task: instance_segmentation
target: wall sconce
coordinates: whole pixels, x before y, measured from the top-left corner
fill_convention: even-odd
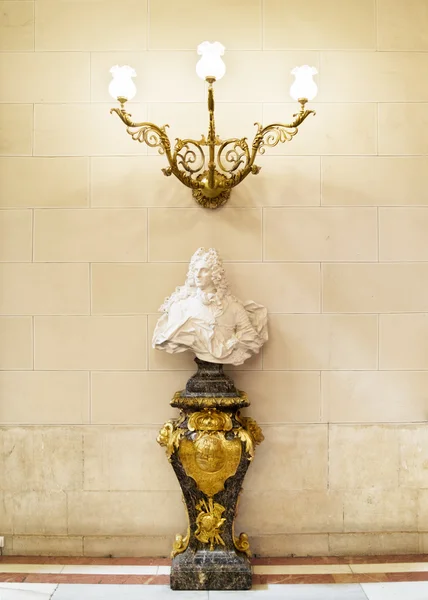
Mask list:
[[[211,43],[206,41],[198,45],[197,52],[201,57],[196,66],[197,75],[208,83],[208,98],[209,126],[207,138],[203,134],[200,140],[184,139],[176,139],[173,150],[166,132],[167,124],[161,127],[149,122],[132,122],[131,115],[125,111],[125,103],[136,95],[136,88],[132,78],[136,76],[135,70],[129,66],[115,66],[110,69],[113,79],[109,86],[109,93],[120,102],[120,108],[113,108],[110,112],[115,112],[125,124],[132,139],[158,149],[159,153],[166,156],[169,166],[162,170],[165,176],[175,175],[183,184],[192,189],[193,198],[204,208],[218,208],[228,200],[232,188],[239,184],[249,173],[257,174],[262,168],[254,164],[257,153],[264,154],[266,147],[274,147],[280,142],[290,141],[298,133],[298,127],[312,111],[305,108],[307,102],[317,95],[317,86],[311,77],[318,72],[314,67],[304,66],[294,68],[291,72],[296,78],[290,89],[290,96],[300,103],[300,111],[293,115],[292,123],[286,124],[275,123],[264,127],[256,122],[257,131],[250,148],[246,139],[230,138],[223,141],[215,133],[213,83],[225,75],[226,67],[221,57],[224,53],[225,47],[218,42]],[[204,153],[203,147],[208,147],[208,156]]]

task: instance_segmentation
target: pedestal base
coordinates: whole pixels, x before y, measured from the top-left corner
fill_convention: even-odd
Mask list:
[[[171,572],[171,589],[178,590],[247,590],[251,588],[252,582],[252,568],[249,560],[245,555],[239,556],[234,552],[224,550],[208,551],[203,550],[195,553],[188,551],[173,558]]]
[[[247,469],[254,456],[255,446],[264,439],[259,426],[251,418],[240,416],[240,409],[249,405],[246,395],[235,388],[232,380],[224,374],[221,365],[209,363],[196,359],[199,371],[188,382],[186,389],[175,394],[171,404],[180,409],[180,417],[167,422],[159,433],[158,442],[166,448],[167,455],[182,489],[188,515],[188,528],[185,535],[177,534],[172,553],[171,588],[178,590],[246,590],[251,588],[252,574],[248,536],[244,532],[235,537],[234,524],[238,499]]]

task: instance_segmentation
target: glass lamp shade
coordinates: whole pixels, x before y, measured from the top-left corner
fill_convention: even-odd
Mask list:
[[[221,57],[224,54],[225,48],[221,43],[217,42],[212,43],[205,41],[200,44],[197,49],[197,52],[201,57],[196,66],[196,72],[199,77],[204,80],[209,77],[215,78],[217,81],[225,75],[226,67]]]
[[[113,78],[109,85],[109,94],[115,99],[122,97],[128,100],[132,100],[136,94],[136,87],[132,79],[136,74],[135,70],[131,67],[127,65],[122,66],[116,65],[109,70]]]
[[[313,75],[318,73],[317,68],[304,65],[299,67],[295,67],[290,73],[295,76],[295,80],[291,86],[290,91],[291,97],[296,101],[304,98],[310,101],[316,97],[318,89],[317,85],[313,79]]]

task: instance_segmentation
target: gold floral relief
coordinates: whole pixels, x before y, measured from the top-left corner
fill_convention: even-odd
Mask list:
[[[199,512],[196,519],[197,528],[195,532],[195,536],[201,543],[210,544],[210,550],[213,551],[216,545],[221,545],[226,546],[221,536],[221,529],[226,520],[222,515],[226,508],[219,504],[214,502],[212,498],[208,498],[208,502],[204,499],[201,500],[196,504],[196,508]]]

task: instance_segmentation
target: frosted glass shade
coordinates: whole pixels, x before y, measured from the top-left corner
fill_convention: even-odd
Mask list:
[[[317,85],[313,79],[313,75],[318,73],[317,68],[304,65],[299,67],[295,67],[290,73],[295,76],[295,80],[291,86],[290,91],[291,97],[296,101],[304,98],[310,101],[316,97],[318,89]]]
[[[224,54],[225,48],[221,43],[217,42],[212,43],[205,41],[200,44],[197,49],[197,52],[201,57],[196,66],[197,75],[204,80],[208,77],[216,78],[214,79],[218,80],[220,79],[225,75],[226,67],[221,57]]]
[[[127,65],[122,66],[116,65],[109,70],[113,78],[109,85],[109,93],[115,100],[120,97],[126,98],[128,100],[133,100],[137,90],[132,78],[136,76],[135,70],[131,67]]]

